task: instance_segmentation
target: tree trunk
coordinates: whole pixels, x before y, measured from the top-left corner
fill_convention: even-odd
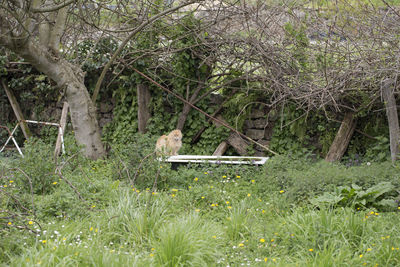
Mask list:
[[[25,139],[27,139],[31,137],[31,133],[29,128],[26,122],[22,121],[24,120],[23,114],[20,107],[18,102],[15,96],[12,91],[8,88],[7,84],[5,83],[3,79],[2,79],[1,83],[5,91],[13,110],[15,115],[17,119],[20,124]]]
[[[29,62],[40,71],[44,73],[51,79],[56,82],[59,88],[65,88],[66,99],[70,107],[71,120],[76,140],[79,145],[83,145],[84,155],[92,159],[97,159],[105,156],[105,151],[101,142],[100,130],[96,116],[96,110],[91,100],[83,79],[83,74],[82,70],[63,59],[57,58],[45,48],[29,40],[14,46],[8,47]]]
[[[150,92],[147,85],[143,84],[138,84],[140,85],[137,85],[138,108],[138,125],[139,131],[140,133],[144,133],[147,131],[146,126],[147,128],[147,123],[151,116],[149,109],[149,105],[151,97]]]
[[[181,113],[179,119],[178,117],[177,129],[182,130],[186,121],[187,117],[189,113],[192,108],[188,103],[184,103],[184,105]],[[203,88],[202,83],[199,82],[199,83],[195,91],[189,100],[189,85],[187,86],[187,90],[186,99],[187,101],[193,104],[195,104],[195,101],[198,95]]]
[[[188,115],[191,109],[191,105],[190,107],[187,103],[185,103],[181,113],[178,119],[178,120],[176,128],[180,130],[182,130],[186,121]]]
[[[340,127],[334,140],[325,158],[326,161],[331,162],[337,161],[341,159],[345,152],[347,148],[355,129],[356,125],[356,120],[354,119],[354,115],[351,111],[345,114],[345,115]]]
[[[393,163],[396,161],[399,154],[400,138],[400,133],[398,116],[395,97],[394,94],[394,80],[386,80],[383,85],[382,92],[385,105],[389,128],[390,139],[390,143],[391,159]]]

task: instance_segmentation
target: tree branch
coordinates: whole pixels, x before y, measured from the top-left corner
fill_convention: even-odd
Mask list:
[[[155,15],[148,20],[147,21],[143,21],[141,25],[138,26],[135,30],[131,32],[127,38],[122,42],[116,51],[107,63],[103,69],[103,70],[96,84],[92,97],[92,102],[95,104],[102,82],[104,79],[106,73],[114,61],[117,57],[122,51],[128,42],[140,31],[147,26],[151,24],[160,18],[166,15],[193,3],[198,2],[196,1],[189,1],[178,6],[171,8],[167,9],[159,14]]]
[[[68,0],[70,1],[65,1],[65,2],[58,5],[52,6],[43,7],[39,8],[33,8],[30,10],[34,13],[43,13],[56,11],[71,4],[72,3],[78,1],[76,0]]]

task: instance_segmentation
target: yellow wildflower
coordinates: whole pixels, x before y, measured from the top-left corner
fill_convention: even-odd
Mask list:
[[[263,239],[262,237],[259,241],[262,243],[266,242],[265,241],[264,237]]]

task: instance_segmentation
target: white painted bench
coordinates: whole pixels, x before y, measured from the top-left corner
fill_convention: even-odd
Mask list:
[[[214,156],[192,155],[179,155],[177,156],[169,156],[164,159],[160,158],[157,160],[161,161],[173,163],[201,163],[222,164],[235,164],[258,165],[263,165],[270,157],[263,157],[241,156]]]

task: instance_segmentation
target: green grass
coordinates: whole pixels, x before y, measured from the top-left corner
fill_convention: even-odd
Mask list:
[[[309,203],[308,199],[343,184],[356,183],[366,187],[386,180],[398,185],[400,175],[397,168],[385,163],[374,163],[351,168],[320,162],[315,163],[274,158],[264,168],[246,167],[228,167],[194,166],[173,171],[166,165],[155,165],[160,171],[144,179],[133,188],[126,179],[113,169],[113,160],[93,162],[81,160],[65,166],[64,176],[79,192],[85,200],[80,200],[72,188],[62,179],[53,184],[41,194],[34,194],[34,206],[36,215],[28,213],[6,194],[1,194],[0,235],[0,262],[5,266],[242,266],[350,266],[400,266],[400,214],[396,212],[382,212],[370,209],[356,210],[351,207],[334,208],[330,207],[317,209]],[[31,195],[24,189],[27,182],[7,166],[3,166],[1,179],[2,189],[17,197],[22,205],[31,208]],[[156,191],[151,190],[156,175],[159,182]],[[27,228],[37,232],[31,234]]]

